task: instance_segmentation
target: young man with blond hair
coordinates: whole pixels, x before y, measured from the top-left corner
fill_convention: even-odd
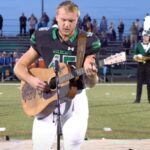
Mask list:
[[[79,7],[71,1],[63,1],[57,8],[56,15],[57,27],[47,28],[42,28],[38,30],[32,35],[31,40],[31,46],[27,52],[21,57],[15,66],[14,71],[18,78],[28,83],[34,88],[39,91],[43,92],[46,86],[46,83],[38,78],[33,76],[29,73],[27,68],[31,64],[37,59],[42,56],[46,64],[47,68],[53,67],[56,60],[65,63],[69,65],[76,65],[77,57],[77,46],[78,36],[81,31],[77,27],[78,20],[80,15]],[[84,61],[82,65],[85,71],[85,77],[81,75],[78,80],[75,80],[77,89],[77,93],[75,97],[71,100],[67,97],[61,99],[60,109],[61,113],[60,119],[65,150],[79,150],[82,142],[84,140],[87,128],[89,111],[88,108],[88,102],[85,89],[85,78],[88,82],[89,86],[94,86],[97,81],[97,69],[95,65],[95,55],[99,50],[100,46],[100,42],[98,38],[94,34],[90,34],[86,33],[87,37],[86,47]],[[35,116],[33,127],[32,137],[33,141],[33,150],[50,150],[55,138],[57,134],[57,108],[53,107],[53,112],[44,118],[39,118]]]

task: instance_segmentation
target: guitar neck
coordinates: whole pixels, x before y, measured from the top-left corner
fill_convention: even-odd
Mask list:
[[[64,82],[72,79],[79,76],[84,74],[85,72],[83,68],[79,68],[79,69],[74,70],[70,73],[63,76],[59,78],[59,82],[60,84]],[[99,60],[98,63],[99,67],[103,66],[104,64],[105,66],[105,60],[103,59],[104,60]]]
[[[66,81],[68,81],[74,78],[84,74],[85,72],[83,68],[79,68],[81,69],[73,70],[72,72],[61,77],[59,77],[59,82],[60,84]]]

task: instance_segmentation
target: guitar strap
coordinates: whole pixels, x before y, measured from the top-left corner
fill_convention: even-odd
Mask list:
[[[77,69],[81,68],[81,67],[83,64],[85,53],[86,45],[87,37],[86,32],[82,31],[80,31],[78,38],[78,39],[77,43],[78,41],[77,46],[77,58],[76,67]]]

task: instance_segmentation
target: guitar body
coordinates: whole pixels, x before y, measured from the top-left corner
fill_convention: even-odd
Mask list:
[[[40,79],[48,84],[50,89],[48,91],[44,92],[40,92],[35,89],[30,85],[27,83],[23,81],[21,81],[21,100],[23,108],[26,114],[30,116],[36,116],[39,118],[43,118],[50,114],[54,109],[56,106],[56,101],[58,98],[57,91],[55,85],[50,85],[53,80],[56,80],[56,76],[55,72],[53,68],[33,68],[29,70],[30,74]],[[60,100],[65,97],[73,98],[75,96],[77,89],[76,87],[71,87],[69,81],[64,81],[63,83],[59,84],[59,98]],[[59,77],[62,77],[70,72],[70,68],[66,65],[64,63],[60,63],[60,70],[58,74]]]

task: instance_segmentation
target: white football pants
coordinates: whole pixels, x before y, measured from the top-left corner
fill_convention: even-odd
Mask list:
[[[86,133],[88,121],[88,116],[89,112],[88,107],[88,102],[85,89],[81,91],[79,91],[73,99],[73,100],[62,103],[60,107],[61,113],[61,122],[63,138],[64,150],[80,150],[81,143],[85,140],[84,139]],[[51,114],[45,118],[40,120],[35,117],[33,125],[32,135],[33,145],[33,150],[51,150],[51,148],[56,138],[57,132],[57,116],[52,113],[53,114]]]

